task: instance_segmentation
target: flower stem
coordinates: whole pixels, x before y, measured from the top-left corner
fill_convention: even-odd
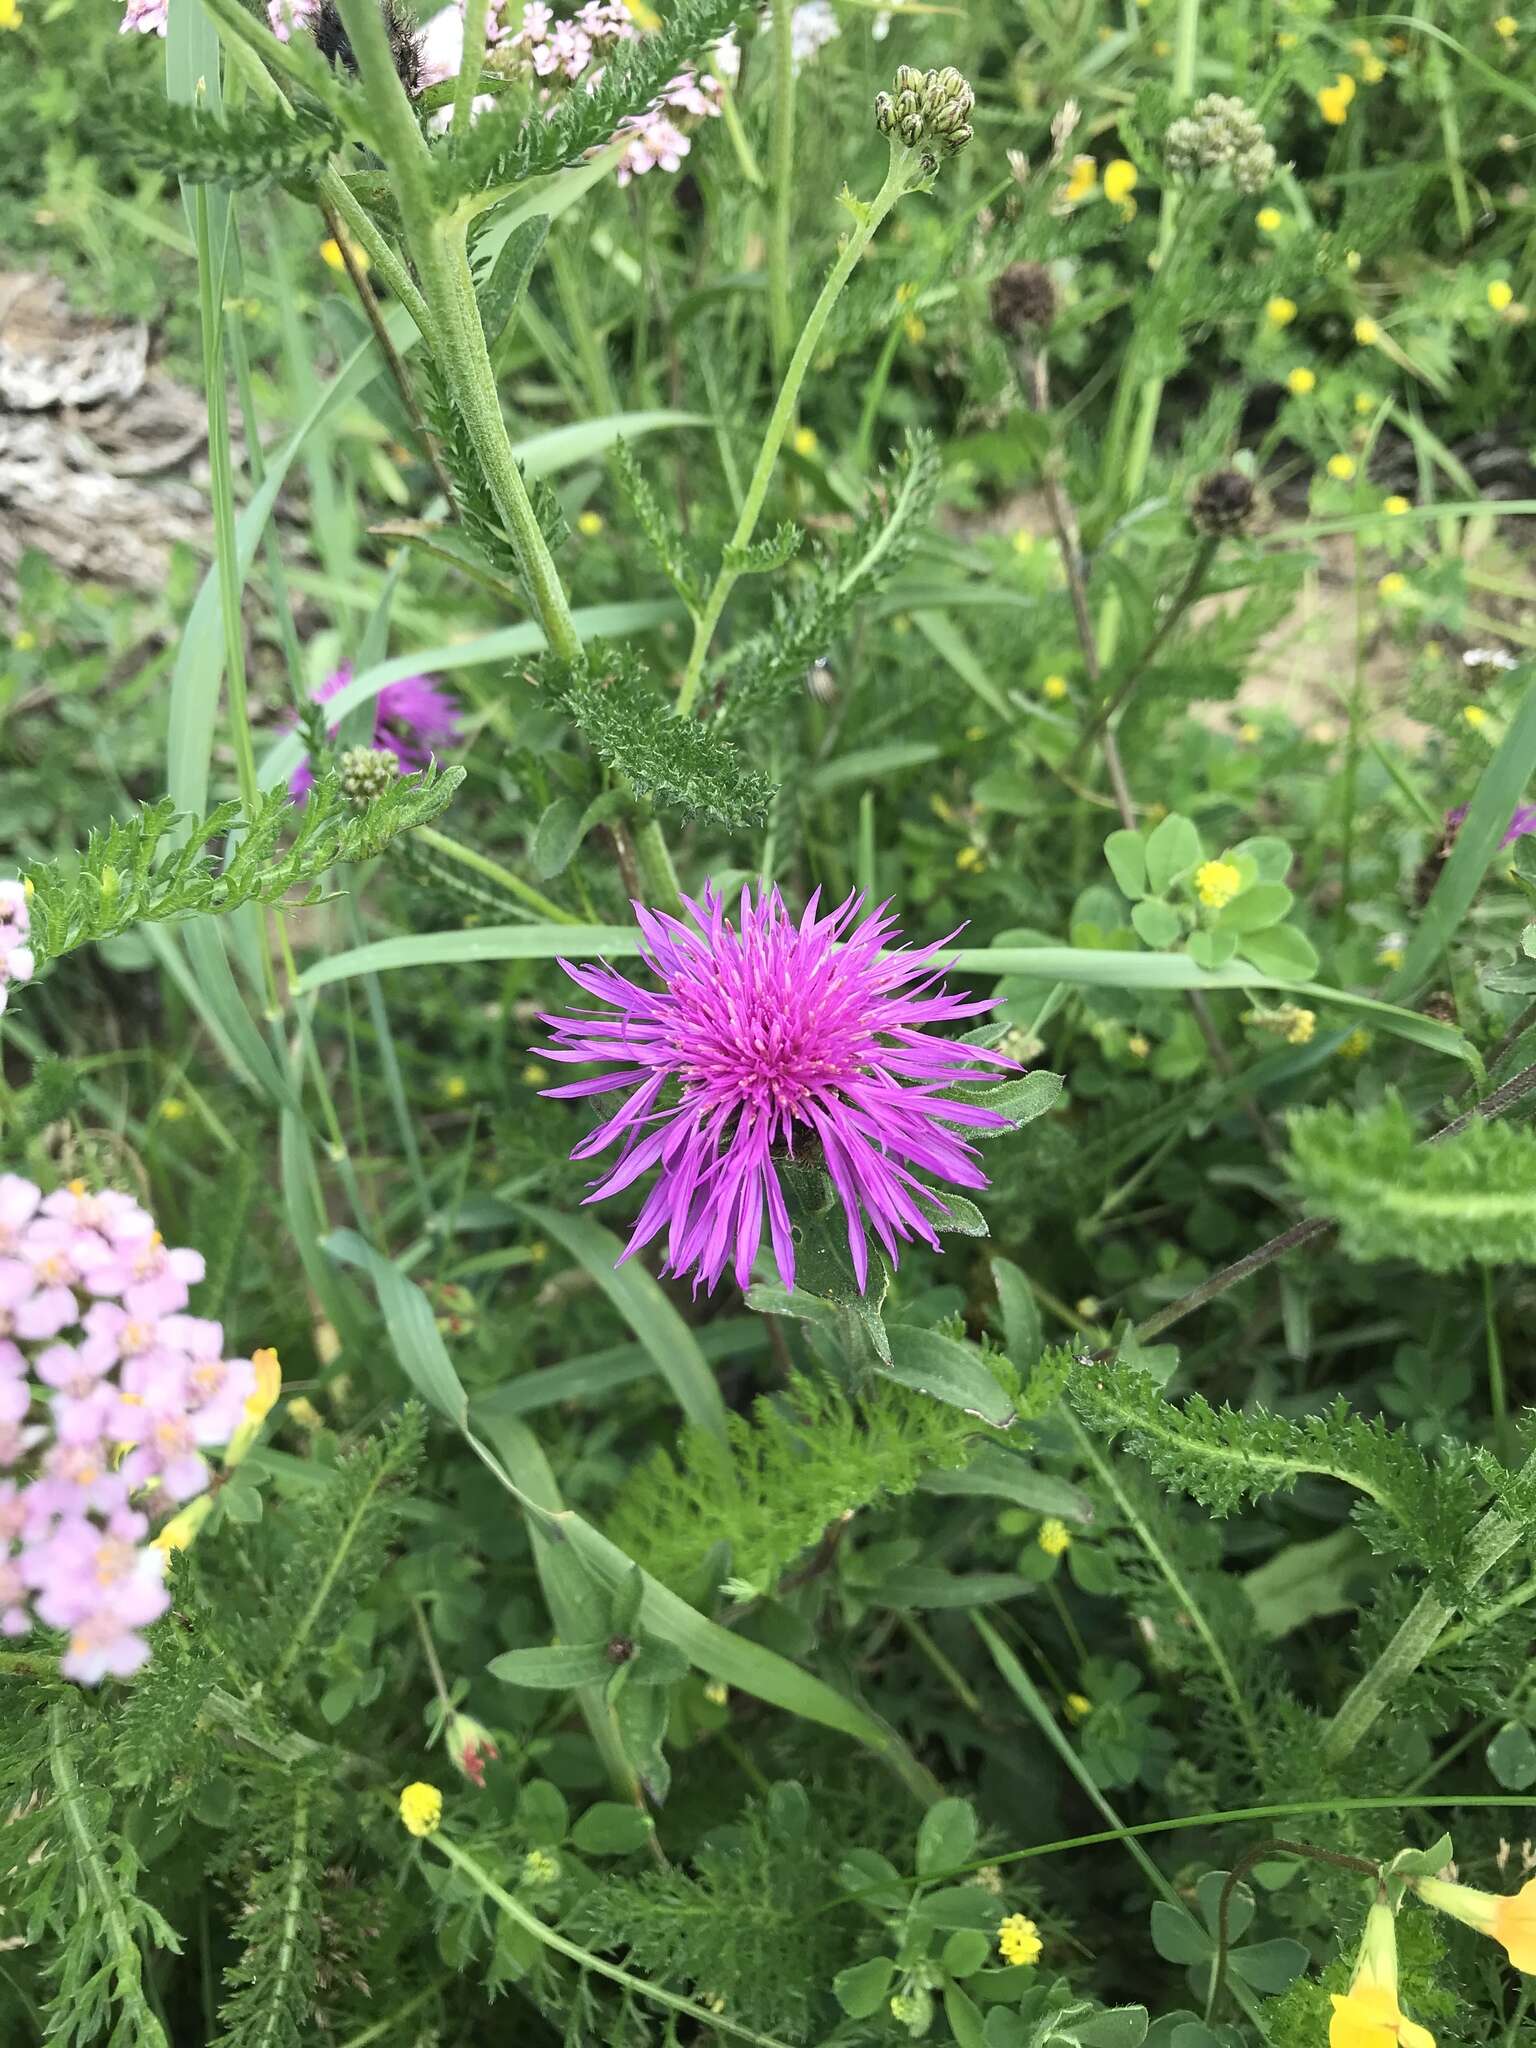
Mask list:
[[[794,184],[795,75],[793,61],[793,7],[781,3],[772,9],[773,87],[771,149],[772,205],[768,246],[770,334],[775,368],[781,371],[790,349],[791,320],[790,291],[790,246]]]
[[[803,329],[780,388],[748,487],[729,549],[744,549],[752,539],[778,456],[795,411],[799,392],[831,310],[883,219],[921,175],[916,151],[893,148],[888,173],[878,195],[867,207],[859,206],[856,223],[829,275]],[[740,571],[723,562],[696,623],[694,642],[675,708],[679,716],[690,715],[696,703],[712,638]]]
[[[579,918],[562,908],[512,871],[475,849],[471,848],[430,826],[419,826],[413,835],[420,843],[493,881],[544,918],[560,924],[576,924],[582,922]]]
[[[456,80],[451,127],[456,140],[466,135],[472,117],[472,105],[483,67],[487,33],[486,7],[475,0],[463,0],[464,28],[460,69]]]
[[[410,102],[394,69],[381,16],[373,0],[340,0],[341,12],[357,58],[379,145],[392,173],[407,248],[420,278],[429,318],[428,339],[508,528],[527,592],[552,652],[572,666],[581,661],[581,644],[559,576],[537,520],[507,434],[468,263],[466,222],[456,215],[441,216],[434,199],[429,155]]]

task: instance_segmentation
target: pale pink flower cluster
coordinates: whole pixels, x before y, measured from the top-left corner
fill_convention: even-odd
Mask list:
[[[274,34],[281,41],[287,42],[295,29],[309,28],[320,11],[321,0],[268,0],[268,18]]]
[[[124,14],[119,33],[154,34],[162,38],[166,37],[168,21],[168,0],[125,0]]]
[[[0,881],[0,1014],[6,1009],[9,983],[21,984],[31,980],[34,968],[34,954],[28,942],[30,931],[30,916],[25,885],[16,881]]]
[[[34,1183],[10,1173],[0,1175],[0,1634],[19,1637],[38,1623],[68,1633],[63,1674],[88,1685],[137,1671],[149,1654],[140,1631],[167,1610],[163,1553],[147,1542],[152,1517],[205,1491],[212,1476],[203,1450],[233,1437],[258,1382],[253,1361],[225,1359],[222,1325],[186,1313],[190,1287],[204,1276],[204,1260],[193,1250],[167,1248],[150,1215],[126,1193],[90,1190],[79,1180],[45,1197]]]

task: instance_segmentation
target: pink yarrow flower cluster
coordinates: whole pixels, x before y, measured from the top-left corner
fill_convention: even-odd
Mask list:
[[[149,1655],[141,1630],[167,1610],[163,1553],[148,1542],[152,1517],[205,1491],[212,1477],[204,1451],[233,1437],[258,1382],[253,1361],[225,1359],[221,1324],[186,1313],[190,1287],[203,1277],[204,1259],[193,1250],[167,1248],[147,1211],[125,1193],[91,1190],[80,1180],[46,1196],[30,1180],[0,1174],[0,1635],[21,1636],[38,1623],[69,1634],[61,1670],[85,1685],[134,1673]]]
[[[436,744],[456,741],[460,731],[460,706],[458,700],[429,677],[417,675],[388,684],[376,696],[372,747],[395,754],[402,773],[415,773],[429,766]],[[316,702],[328,702],[338,694],[352,678],[351,665],[343,665],[314,690]],[[307,758],[291,773],[289,789],[295,800],[306,797],[315,780],[311,762]],[[339,722],[328,729],[333,739],[341,728]]]
[[[9,985],[25,983],[31,979],[34,969],[34,954],[28,942],[30,931],[30,914],[26,886],[19,881],[0,881],[0,1014],[6,1009]]]
[[[666,1271],[688,1272],[712,1289],[730,1263],[738,1286],[747,1287],[766,1225],[779,1278],[794,1287],[796,1251],[777,1161],[794,1156],[823,1164],[842,1205],[858,1284],[867,1280],[866,1222],[895,1263],[900,1240],[938,1244],[932,1218],[946,1207],[919,1172],[971,1189],[987,1186],[974,1149],[956,1130],[1008,1127],[1002,1114],[948,1093],[1015,1064],[999,1053],[937,1037],[931,1028],[992,1009],[996,1002],[948,993],[933,959],[947,940],[913,950],[888,950],[898,933],[884,906],[866,914],[860,897],[822,913],[817,891],[796,924],[776,890],[743,891],[736,923],[711,886],[700,902],[683,899],[689,922],[636,905],[644,964],[658,985],[642,985],[608,967],[560,963],[573,981],[607,1008],[544,1019],[555,1035],[547,1056],[562,1063],[603,1063],[611,1071],[543,1091],[554,1096],[624,1095],[623,1103],[571,1155],[585,1160],[617,1144],[619,1158],[586,1200],[614,1197],[652,1169],[657,1172],[623,1256],[667,1231]]]

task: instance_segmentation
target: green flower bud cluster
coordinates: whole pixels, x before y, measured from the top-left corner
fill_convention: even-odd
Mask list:
[[[1241,99],[1213,93],[1198,101],[1189,114],[1172,121],[1164,138],[1165,157],[1170,173],[1190,179],[1202,173],[1224,173],[1226,182],[1250,197],[1263,192],[1274,178],[1278,158],[1258,118]]]
[[[974,106],[974,93],[960,72],[952,66],[924,73],[906,64],[898,68],[891,91],[877,94],[875,104],[875,123],[882,133],[914,150],[926,144],[953,155],[973,138],[969,118]]]
[[[358,747],[346,750],[339,759],[338,772],[341,791],[349,801],[360,807],[366,806],[384,795],[396,780],[400,764],[394,753],[386,749]]]

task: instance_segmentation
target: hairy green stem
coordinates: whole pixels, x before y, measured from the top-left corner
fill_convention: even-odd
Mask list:
[[[322,206],[330,208],[344,223],[355,242],[364,250],[373,266],[394,297],[405,307],[423,338],[429,337],[431,318],[429,310],[403,262],[354,195],[346,181],[328,166],[319,176],[316,186]]]
[[[509,531],[525,587],[551,650],[564,662],[579,664],[582,650],[566,595],[535,514],[508,437],[467,260],[467,223],[457,215],[440,216],[433,191],[430,157],[413,109],[394,68],[381,16],[373,0],[340,0],[341,12],[357,58],[379,144],[392,173],[408,251],[420,277],[429,317],[428,338]]]
[[[456,140],[467,134],[472,118],[472,106],[483,68],[488,26],[486,8],[483,4],[471,4],[466,0],[462,10],[464,26],[460,68],[455,85],[451,129]]]
[[[887,177],[873,203],[859,208],[856,225],[836,261],[802,331],[779,391],[730,544],[730,551],[743,549],[751,542],[781,447],[794,415],[800,389],[831,310],[884,217],[922,175],[915,151],[893,147]],[[678,715],[687,716],[694,710],[711,641],[740,571],[723,561],[697,621],[692,649],[675,708]]]

